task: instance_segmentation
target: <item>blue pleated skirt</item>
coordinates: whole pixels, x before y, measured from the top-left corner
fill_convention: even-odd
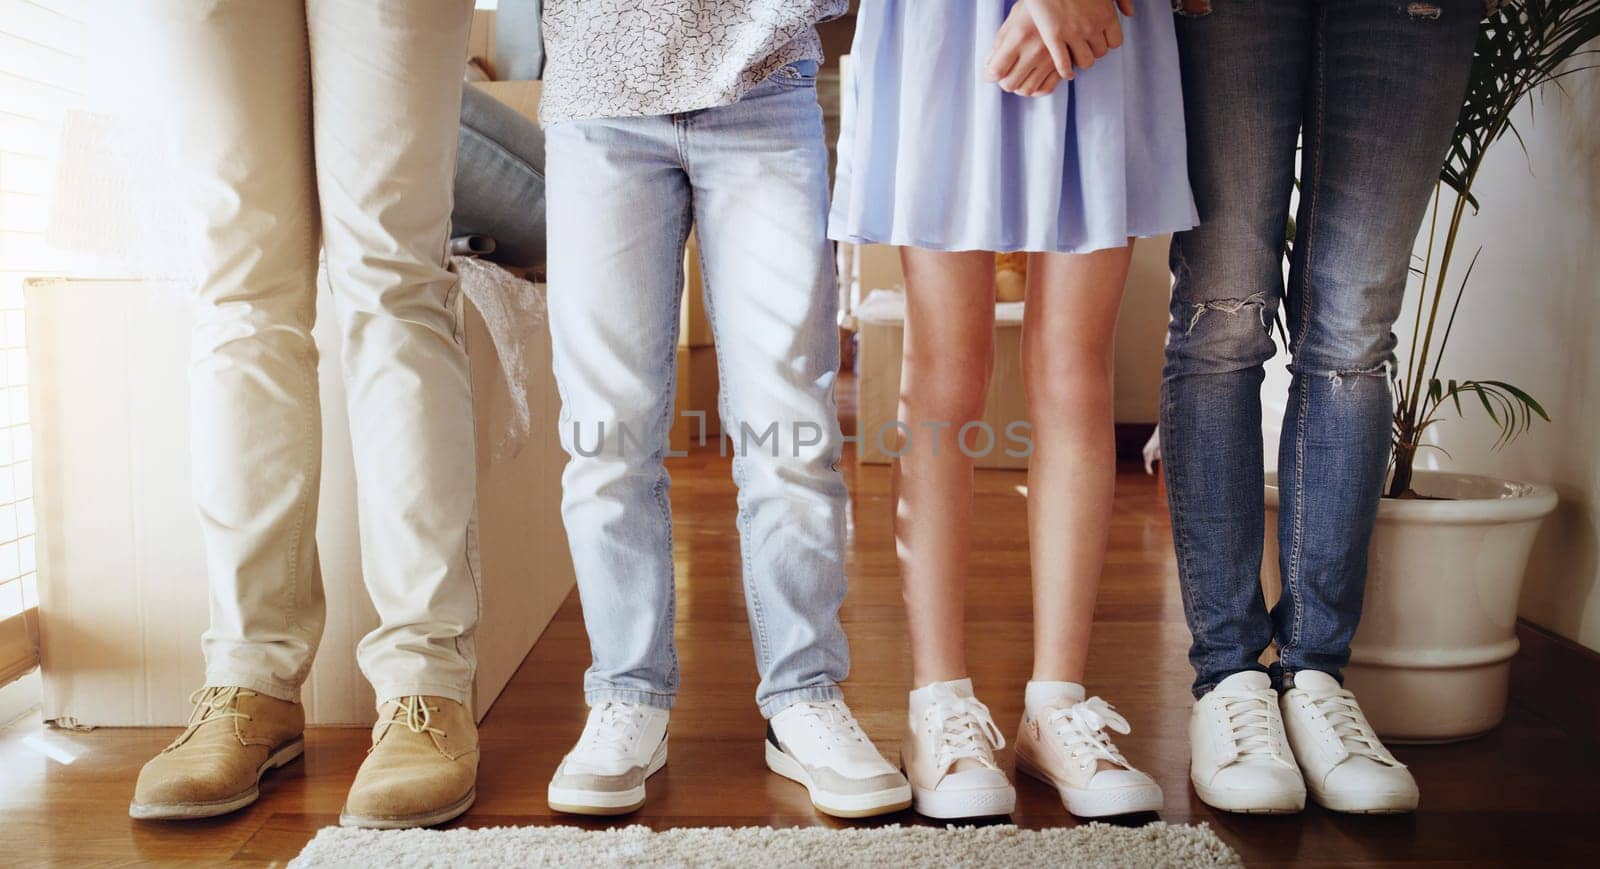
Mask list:
[[[846,84],[829,236],[837,240],[955,250],[1084,252],[1122,246],[1128,237],[1147,237],[1194,227],[1197,217],[1187,175],[1182,97],[1170,0],[1136,0],[1136,15],[1122,19],[1125,44],[1043,97],[1010,95],[984,79],[983,67],[996,33],[1015,0],[862,0],[851,59],[852,79]]]

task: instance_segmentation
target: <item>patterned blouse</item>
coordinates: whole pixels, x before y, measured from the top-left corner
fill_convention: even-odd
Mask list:
[[[591,118],[661,115],[732,104],[777,69],[804,60],[822,62],[822,49],[814,24],[844,14],[849,0],[545,0],[542,20],[547,57],[540,117],[544,124]]]

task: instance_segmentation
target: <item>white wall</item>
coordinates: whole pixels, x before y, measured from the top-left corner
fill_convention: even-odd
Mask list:
[[[1538,538],[1521,604],[1523,617],[1600,651],[1600,188],[1600,70],[1566,77],[1564,94],[1552,88],[1535,101],[1531,119],[1522,107],[1516,118],[1528,151],[1525,156],[1511,135],[1491,149],[1475,189],[1483,210],[1463,226],[1456,276],[1479,245],[1484,249],[1467,290],[1441,377],[1504,379],[1529,391],[1554,419],[1497,452],[1490,449],[1496,432],[1479,407],[1461,423],[1452,418],[1434,430],[1451,457],[1433,454],[1431,466],[1554,484],[1563,502]],[[1405,317],[1413,316],[1415,287]]]

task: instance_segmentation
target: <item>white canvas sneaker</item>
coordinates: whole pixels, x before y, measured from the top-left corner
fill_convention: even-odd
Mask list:
[[[826,814],[848,818],[868,817],[901,810],[911,805],[911,792],[905,778],[878,753],[842,700],[795,703],[771,718],[766,733],[765,758],[769,770],[806,786],[813,806]]]
[[[1220,810],[1251,813],[1288,813],[1303,810],[1307,790],[1285,733],[1277,696],[1266,673],[1247,670],[1228,677],[1195,703],[1190,720],[1191,782],[1203,802]]]
[[[1048,706],[1035,715],[1024,712],[1015,747],[1018,770],[1055,787],[1067,810],[1075,816],[1090,818],[1159,811],[1164,796],[1159,785],[1148,775],[1132,767],[1105,731],[1127,734],[1132,730],[1125,718],[1099,696]]]
[[[1289,739],[1312,796],[1319,804],[1333,811],[1369,814],[1413,812],[1419,801],[1419,790],[1412,775],[1379,740],[1352,694],[1327,673],[1303,669],[1293,674],[1293,687],[1282,695],[1281,708]]]
[[[914,810],[926,817],[945,819],[1008,815],[1015,807],[1016,791],[996,762],[992,753],[1006,745],[986,706],[974,697],[970,679],[929,684],[910,693],[909,703],[908,734],[901,747],[901,762],[911,789]]]
[[[609,815],[624,814],[638,809],[645,802],[645,780],[664,766],[667,759],[668,710],[637,704],[607,702],[591,708],[585,728],[576,745],[561,762],[548,787],[547,798],[551,810],[584,815]]]

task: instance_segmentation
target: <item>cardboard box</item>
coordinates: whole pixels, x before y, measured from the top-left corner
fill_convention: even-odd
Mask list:
[[[480,89],[514,109],[537,124],[542,86],[541,81],[487,81],[485,82],[474,82],[473,86]]]
[[[856,310],[858,332],[857,365],[858,401],[856,455],[861,464],[888,464],[897,446],[898,403],[904,334],[904,297],[897,291],[878,290],[868,296]],[[980,432],[971,433],[975,467],[1011,469],[1027,468],[1022,442],[1011,436],[1013,424],[1029,420],[1021,368],[1022,303],[1000,303],[996,307],[994,368],[982,421],[993,434],[993,445],[986,445]]]
[[[668,438],[671,451],[681,453],[702,445],[715,443],[721,432],[718,404],[719,378],[715,348],[711,346],[695,347],[679,346],[676,356],[677,376],[674,400],[674,418]],[[702,416],[690,416],[695,412]]]
[[[495,9],[474,9],[470,25],[466,59],[480,58],[492,66],[495,60],[495,26],[496,20]]]
[[[704,283],[696,234],[691,232],[686,245],[684,267],[685,276],[683,297],[680,312],[679,347],[710,347],[715,341],[706,311]]]
[[[676,357],[677,374],[673,421],[669,436],[669,446],[675,452],[683,452],[702,443],[712,443],[721,431],[719,409],[719,378],[712,332],[704,303],[704,284],[697,242],[692,231],[684,253],[684,293],[680,304],[679,345]],[[702,413],[703,417],[687,416],[688,411]]]
[[[200,533],[190,495],[187,377],[190,318],[181,288],[145,281],[29,280],[25,296],[31,362],[33,443],[39,522],[40,626],[45,718],[68,726],[179,725],[189,717],[188,692],[204,683],[199,639],[208,622],[206,576]],[[477,417],[479,529],[483,614],[477,636],[479,664],[473,707],[482,718],[575,583],[560,514],[560,473],[566,462],[553,422],[560,406],[549,366],[549,334],[542,329],[530,340],[529,400],[535,419],[529,442],[515,459],[494,465],[491,456],[511,403],[484,324],[469,304],[465,331]],[[324,456],[317,539],[329,614],[321,648],[302,695],[310,724],[368,724],[374,719],[373,693],[355,665],[355,645],[377,622],[362,581],[356,521],[354,475],[340,364],[340,337],[324,291],[315,336],[320,355]]]

